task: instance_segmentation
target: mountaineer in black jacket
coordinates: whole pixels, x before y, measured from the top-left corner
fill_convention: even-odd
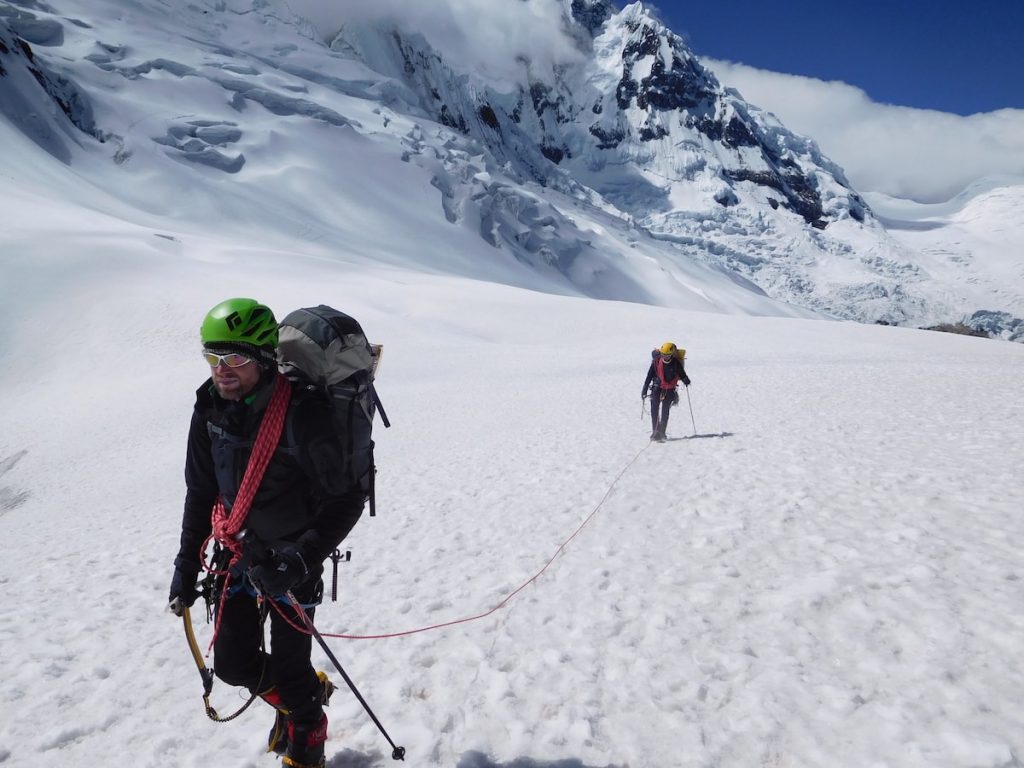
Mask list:
[[[327,401],[291,391],[279,437],[241,526],[247,534],[225,595],[223,575],[218,579],[214,650],[216,675],[229,684],[242,686],[259,695],[277,710],[268,749],[282,753],[285,766],[323,766],[327,721],[322,706],[334,688],[324,673],[315,672],[310,662],[312,636],[291,626],[276,608],[288,614],[295,610],[283,595],[290,592],[311,617],[322,595],[322,563],[344,539],[362,514],[367,491],[351,485],[345,470],[344,450],[333,430]],[[204,355],[213,376],[198,389],[188,439],[185,475],[187,488],[180,545],[170,592],[172,611],[194,603],[203,545],[214,529],[212,515],[226,522],[240,499],[240,491],[260,426],[274,406],[277,387],[291,387],[276,371],[277,322],[269,308],[251,299],[230,299],[211,309],[201,328]],[[270,616],[270,652],[264,650],[264,620]],[[223,548],[219,561],[222,569],[232,552]],[[293,614],[290,622],[301,624]]]
[[[651,352],[652,361],[642,388],[642,399],[650,395],[651,401],[652,433],[650,439],[660,442],[666,440],[666,431],[671,406],[679,403],[677,387],[681,381],[687,388],[690,384],[690,380],[685,371],[684,364],[685,350],[678,349],[674,342],[667,342]]]

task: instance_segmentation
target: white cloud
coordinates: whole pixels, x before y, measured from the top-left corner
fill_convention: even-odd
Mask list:
[[[863,90],[845,83],[759,70],[742,64],[707,59],[703,61],[726,86],[736,88],[748,101],[775,114],[791,130],[814,138],[825,153],[845,169],[851,183],[860,191],[877,191],[926,203],[949,199],[978,178],[993,175],[1024,175],[1024,110],[1008,109],[966,116],[873,102]]]
[[[525,58],[537,72],[549,71],[552,65],[576,59],[580,55],[565,32],[562,19],[563,5],[557,0],[520,0],[516,2],[496,2],[492,0],[433,0],[426,2],[403,0],[376,0],[370,4],[364,0],[286,0],[292,11],[312,21],[325,39],[329,40],[346,23],[354,21],[398,20],[403,28],[418,31],[454,65],[468,71],[479,71],[497,80],[519,80],[523,72],[521,60]]]

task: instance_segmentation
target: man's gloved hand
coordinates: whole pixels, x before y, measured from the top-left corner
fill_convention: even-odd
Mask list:
[[[691,383],[690,379],[688,377],[684,377],[683,376],[682,381],[685,387],[689,387]]]
[[[299,548],[293,545],[289,545],[270,552],[270,556],[265,562],[250,569],[248,575],[251,582],[260,592],[267,596],[277,596],[282,595],[301,583],[309,574],[304,558]]]
[[[192,563],[182,562],[176,564],[169,592],[169,608],[176,616],[181,616],[184,607],[191,607],[201,593],[197,588],[199,565]]]

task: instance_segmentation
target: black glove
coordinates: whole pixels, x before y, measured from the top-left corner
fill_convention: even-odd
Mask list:
[[[181,616],[183,607],[191,607],[201,593],[196,587],[198,579],[199,569],[198,564],[187,562],[176,562],[175,570],[170,587],[168,600],[170,609],[176,615]]]
[[[682,381],[685,387],[689,387],[691,382],[689,378],[684,376],[682,379]]]
[[[260,592],[267,596],[277,596],[282,595],[301,583],[309,574],[304,558],[297,546],[290,545],[271,551],[270,556],[265,562],[250,569],[248,575],[251,582]]]

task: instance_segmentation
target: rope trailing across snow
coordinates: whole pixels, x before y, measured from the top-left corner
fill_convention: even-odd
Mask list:
[[[543,575],[556,558],[596,515],[607,500],[617,484],[623,476],[649,447],[649,443],[636,454],[633,459],[624,466],[611,483],[602,498],[589,514],[570,536],[562,542],[555,552],[537,572],[490,609],[479,614],[406,631],[368,635],[335,634],[322,632],[323,637],[353,640],[384,639],[411,635],[458,625],[486,618],[504,607],[523,590]],[[291,619],[275,601],[270,602],[286,622],[299,631],[310,634],[309,630],[294,623]]]

